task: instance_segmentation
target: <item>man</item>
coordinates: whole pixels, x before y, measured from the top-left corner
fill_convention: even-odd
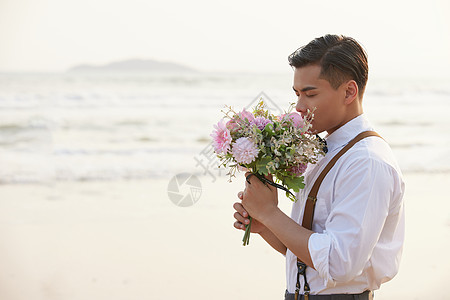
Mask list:
[[[266,186],[255,176],[249,176],[244,192],[239,192],[238,197],[243,201],[234,204],[235,228],[243,230],[245,225],[249,223],[248,215],[253,217],[252,232],[257,233],[271,246],[286,257],[287,286],[285,299],[294,299],[294,293],[300,285],[298,299],[303,299],[302,294],[309,294],[309,299],[371,299],[372,291],[379,288],[381,284],[393,278],[397,274],[404,237],[404,214],[403,203],[404,185],[401,172],[388,144],[381,137],[369,136],[358,142],[343,155],[325,177],[318,191],[311,231],[301,226],[307,196],[318,176],[334,156],[359,133],[373,129],[363,112],[362,100],[368,76],[367,56],[362,47],[352,38],[336,35],[325,35],[300,48],[289,56],[290,65],[294,68],[294,90],[298,98],[296,109],[302,116],[306,116],[307,111],[315,109],[312,130],[317,133],[325,132],[328,152],[317,164],[308,166],[304,175],[306,186],[297,196],[298,200],[293,206],[291,216],[287,216],[278,208],[277,190],[271,186]],[[297,258],[307,265],[305,276],[298,275]],[[306,277],[310,291],[304,290]]]

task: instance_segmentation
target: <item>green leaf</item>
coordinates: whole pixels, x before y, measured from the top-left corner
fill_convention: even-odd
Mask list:
[[[288,149],[291,156],[295,154],[295,150],[291,147],[287,147],[287,151]]]
[[[303,184],[304,177],[302,176],[298,177],[286,177],[284,178],[284,182],[289,189],[291,189],[296,192],[299,192],[299,190],[304,188],[305,186],[304,182]]]
[[[269,137],[273,136],[275,133],[273,129],[273,125],[272,123],[268,123],[265,127],[264,129],[264,133],[265,131]]]
[[[257,172],[262,174],[267,175],[269,174],[267,167],[267,164],[272,160],[271,157],[267,156],[263,157],[257,161],[256,162],[256,166]]]

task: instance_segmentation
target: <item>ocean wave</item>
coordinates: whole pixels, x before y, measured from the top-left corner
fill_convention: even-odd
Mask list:
[[[52,153],[55,157],[62,156],[70,156],[74,155],[93,156],[113,155],[122,156],[130,156],[130,158],[136,155],[142,154],[146,155],[159,154],[171,155],[176,154],[190,154],[194,155],[199,151],[198,147],[193,148],[189,147],[177,147],[171,148],[155,147],[153,148],[139,148],[117,149],[96,149],[74,148],[66,148],[54,149]]]
[[[22,124],[0,124],[0,132],[15,132],[28,129],[28,125]]]
[[[430,121],[431,122],[419,121],[413,121],[403,120],[391,119],[393,120],[381,121],[377,122],[378,125],[392,127],[402,126],[413,127],[427,127],[435,125]]]
[[[0,183],[46,183],[56,181],[132,180],[169,177],[179,172],[204,173],[194,159],[210,142],[209,134],[215,122],[222,117],[220,110],[227,104],[239,110],[252,102],[262,90],[271,89],[267,94],[275,102],[287,106],[290,100],[296,100],[290,85],[292,79],[290,72],[287,76],[230,74],[198,74],[192,77],[168,75],[164,76],[109,74],[97,74],[93,76],[69,74],[0,76]],[[448,120],[450,85],[430,83],[398,82],[386,80],[382,82],[370,82],[367,92],[366,111],[375,127],[389,141],[404,172],[450,172],[447,149],[449,141]],[[428,111],[422,106],[425,102],[433,107],[433,111]]]
[[[105,169],[91,170],[84,172],[78,172],[66,169],[60,169],[55,171],[52,175],[48,175],[28,173],[0,174],[0,185],[21,184],[51,184],[55,182],[88,182],[103,181],[110,182],[117,181],[140,180],[167,179],[177,174],[187,172],[199,176],[204,176],[211,177],[211,181],[217,178],[228,178],[225,171],[219,173],[215,171],[207,174],[202,168],[186,167],[185,168],[161,170],[149,169]],[[425,174],[441,174],[450,175],[450,168],[431,169],[423,168],[411,167],[409,168],[403,168],[402,171],[405,174],[414,174],[418,173]]]

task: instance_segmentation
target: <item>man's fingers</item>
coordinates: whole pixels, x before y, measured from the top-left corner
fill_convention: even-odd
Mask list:
[[[234,227],[241,230],[245,230],[245,226],[241,223],[237,221],[234,223]]]
[[[249,219],[243,217],[239,212],[235,212],[234,217],[237,221],[243,224],[249,224]]]
[[[247,224],[249,223],[249,219],[244,218],[249,215],[248,214],[244,209],[241,203],[237,202],[235,203],[234,203],[233,207],[236,211],[234,214],[234,218],[238,221],[234,222],[234,227],[238,229],[245,230],[245,225],[243,224]]]
[[[233,207],[236,211],[241,212],[243,209],[243,207],[241,203],[237,202],[235,203],[234,203]]]
[[[244,208],[241,203],[237,202],[235,204],[234,202],[233,208],[244,217],[248,217],[248,214]]]
[[[249,173],[246,177],[246,182],[249,184],[251,184],[250,179],[254,174],[253,173]]]

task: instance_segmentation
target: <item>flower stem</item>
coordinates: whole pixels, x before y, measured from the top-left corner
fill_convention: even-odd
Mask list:
[[[249,244],[250,235],[251,231],[252,217],[249,216],[249,220],[250,220],[249,224],[248,224],[245,226],[246,228],[244,236],[242,242],[243,240],[243,246],[245,246]]]

